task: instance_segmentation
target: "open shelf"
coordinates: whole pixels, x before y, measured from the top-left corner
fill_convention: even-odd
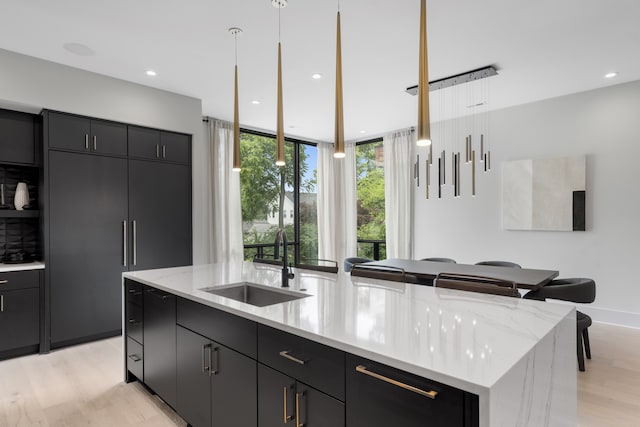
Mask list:
[[[37,218],[41,215],[39,210],[26,210],[20,211],[13,209],[2,209],[0,212],[0,218]]]

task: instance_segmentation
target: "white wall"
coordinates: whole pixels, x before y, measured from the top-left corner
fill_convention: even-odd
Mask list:
[[[560,270],[560,277],[588,277],[596,280],[597,294],[595,303],[583,308],[597,321],[640,327],[640,287],[635,271],[640,262],[640,81],[491,112],[492,172],[478,175],[476,198],[470,197],[470,178],[467,169],[462,178],[462,197],[454,200],[449,191],[443,199],[434,198],[436,185],[432,185],[431,200],[425,200],[423,183],[416,191],[414,255],[417,259],[432,256],[452,257],[462,264],[494,259],[514,261],[525,267]],[[504,231],[501,226],[501,165],[503,161],[583,155],[587,155],[587,232],[558,232]],[[419,149],[420,159],[426,159],[426,150]]]
[[[209,227],[207,222],[209,207],[209,186],[207,178],[208,156],[203,134],[201,100],[164,91],[26,56],[0,49],[0,106],[7,108],[32,112],[45,108],[163,129],[193,134],[193,230],[194,264],[207,262],[209,258]]]

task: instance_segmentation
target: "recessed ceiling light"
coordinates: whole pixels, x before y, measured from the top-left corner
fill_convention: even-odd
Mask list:
[[[364,130],[360,130],[361,135],[362,134],[365,134],[367,132]]]
[[[324,76],[322,74],[318,73],[313,73],[311,77],[316,80],[320,79]]]
[[[146,71],[146,75],[152,77],[157,76],[157,72],[153,70],[150,69]]]
[[[606,74],[605,75],[604,77],[609,79],[610,78],[616,77],[619,74],[616,72],[610,72]]]
[[[259,105],[260,103],[260,101],[256,100],[254,100],[250,102],[254,105]]]
[[[62,46],[67,51],[76,55],[88,57],[89,56],[94,56],[95,52],[89,47],[83,44],[77,43],[66,43]]]

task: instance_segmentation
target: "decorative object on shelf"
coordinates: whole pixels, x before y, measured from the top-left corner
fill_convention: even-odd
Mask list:
[[[237,49],[237,41],[238,35],[242,33],[242,29],[235,27],[233,27],[228,30],[234,36],[235,42],[235,67],[234,90],[234,122],[233,145],[233,166],[232,170],[239,172],[241,171],[240,144],[239,115],[238,86],[238,72]]]
[[[335,130],[334,153],[334,158],[345,158],[344,137],[343,97],[342,72],[341,37],[341,28],[340,3],[338,0],[337,24],[336,47],[336,83]]]
[[[8,206],[5,202],[5,185],[6,184],[2,183],[0,185],[0,209],[9,209],[9,204]]]
[[[282,71],[281,48],[281,21],[280,16],[281,9],[287,6],[289,0],[271,0],[272,6],[278,9],[278,60],[277,83],[277,125],[276,140],[277,144],[276,163],[277,166],[285,166],[284,134],[283,111],[282,86]]]
[[[429,108],[429,89],[428,66],[427,32],[426,9],[426,0],[421,0],[420,17],[420,30],[419,65],[418,101],[417,146],[431,146],[431,141],[430,119]]]
[[[577,157],[512,161],[502,163],[502,184],[503,228],[509,230],[581,231],[585,231],[586,156]]]
[[[17,210],[24,210],[25,206],[29,206],[30,201],[29,196],[27,185],[25,182],[19,182],[17,185],[14,197],[14,205]]]

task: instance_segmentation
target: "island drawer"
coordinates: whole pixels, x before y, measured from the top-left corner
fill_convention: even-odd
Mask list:
[[[34,288],[39,287],[39,274],[38,270],[26,270],[28,271],[6,272],[0,273],[0,291],[6,291],[19,289]]]
[[[130,280],[126,280],[126,294],[125,298],[128,303],[135,304],[142,308],[143,302],[143,284]]]
[[[138,342],[138,343],[143,344],[143,310],[141,306],[134,304],[130,302],[127,302],[126,311],[126,331],[127,336],[132,338]]]
[[[424,426],[425,420],[429,420],[429,426],[464,427],[477,427],[477,396],[444,384],[424,378],[363,358],[349,354],[347,358],[346,389],[347,415],[346,415],[347,425],[368,426],[372,427],[392,425],[401,425],[405,427],[413,427]]]
[[[255,359],[257,356],[257,330],[256,323],[247,319],[242,318],[211,307],[182,298],[178,298],[177,313],[177,323],[186,328],[203,336]]]
[[[258,325],[258,360],[262,363],[271,367],[342,401],[345,401],[345,353],[341,351],[286,332],[262,325]]]
[[[127,339],[127,357],[126,361],[127,365],[127,370],[137,377],[140,381],[144,381],[143,374],[144,370],[143,368],[144,364],[143,359],[143,346],[134,340],[129,337]]]

